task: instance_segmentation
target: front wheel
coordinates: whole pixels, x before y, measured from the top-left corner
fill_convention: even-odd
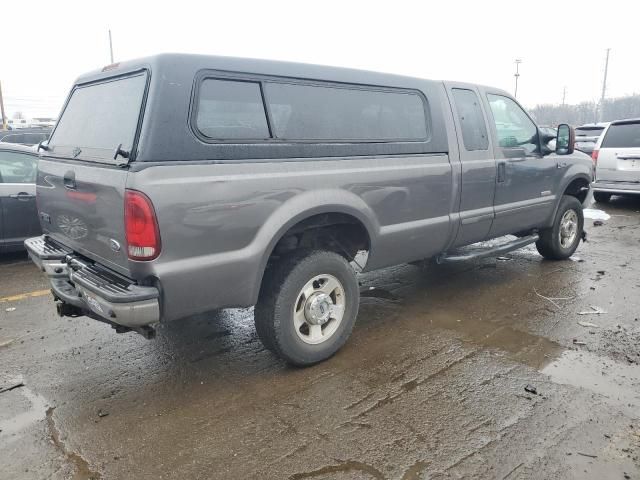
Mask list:
[[[574,197],[565,195],[562,198],[552,227],[541,231],[539,240],[535,243],[538,251],[544,258],[552,260],[561,260],[569,258],[576,250],[583,235],[584,218],[582,205],[578,199]]]
[[[273,266],[266,272],[254,316],[257,333],[264,345],[289,363],[298,366],[308,366],[329,358],[343,346],[352,331],[359,307],[359,288],[355,272],[348,262],[340,255],[327,251],[308,251],[297,253]]]

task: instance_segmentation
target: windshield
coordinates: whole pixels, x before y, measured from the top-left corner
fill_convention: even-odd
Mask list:
[[[141,73],[136,75],[117,79],[112,79],[105,82],[78,87],[72,93],[49,143],[50,153],[56,156],[68,156],[84,160],[111,163],[120,163],[123,159],[114,160],[114,152],[121,143],[122,150],[129,152],[133,147],[146,84],[146,73]]]

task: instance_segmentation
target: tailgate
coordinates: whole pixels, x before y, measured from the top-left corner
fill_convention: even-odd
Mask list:
[[[44,232],[63,245],[124,274],[128,275],[128,261],[124,222],[124,204],[125,188],[128,172],[128,160],[134,158],[143,114],[144,99],[148,83],[148,73],[143,70],[76,85],[70,95],[38,167],[37,196],[41,222]]]
[[[37,194],[40,216],[43,232],[50,235],[53,239],[75,251],[126,274],[128,270],[128,262],[124,229],[124,196],[127,172],[121,168],[102,165],[81,164],[77,162],[64,162],[42,159],[38,166]]]

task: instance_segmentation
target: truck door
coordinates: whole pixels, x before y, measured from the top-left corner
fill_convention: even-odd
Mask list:
[[[461,190],[460,211],[461,223],[454,245],[464,245],[484,240],[489,234],[494,216],[494,194],[496,182],[496,166],[492,142],[487,130],[487,117],[476,87],[457,83],[447,83],[447,91],[452,108],[460,153],[461,167]]]
[[[497,167],[497,174],[494,205],[495,216],[490,233],[491,238],[541,226],[547,221],[552,212],[557,197],[561,173],[558,169],[560,165],[554,155],[542,156],[539,144],[537,126],[515,100],[507,96],[502,92],[489,92],[485,94],[492,120],[490,124],[495,139],[494,150]]]

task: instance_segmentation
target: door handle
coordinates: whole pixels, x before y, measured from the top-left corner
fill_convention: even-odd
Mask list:
[[[567,167],[567,163],[565,162],[557,162],[557,168],[559,169]]]
[[[35,195],[27,193],[28,192],[18,192],[20,193],[8,195],[10,196],[8,197],[15,199],[23,201],[26,201],[35,197]]]
[[[65,172],[63,179],[63,183],[65,187],[65,188],[73,190],[77,189],[75,177],[75,172],[72,170]]]
[[[506,176],[506,163],[503,161],[498,163],[497,170],[497,183],[501,183],[505,182]]]

